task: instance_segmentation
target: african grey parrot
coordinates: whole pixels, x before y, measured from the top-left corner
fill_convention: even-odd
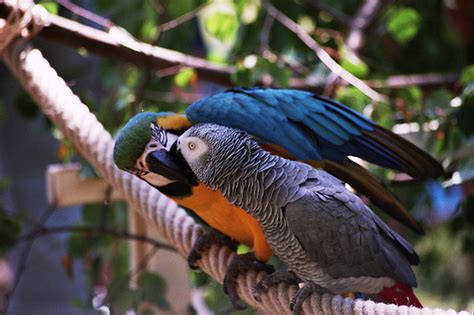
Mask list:
[[[290,272],[278,272],[271,275],[257,287],[258,291],[282,279],[292,282],[304,282],[304,286],[299,289],[292,302],[293,311],[298,314],[302,302],[313,291],[338,293],[359,292],[378,295],[386,302],[422,307],[411,288],[418,286],[411,265],[419,265],[419,258],[413,248],[405,239],[390,228],[338,179],[327,173],[303,163],[288,160],[264,151],[247,133],[231,128],[210,124],[200,124],[192,127],[179,137],[174,153],[176,158],[184,159],[200,181],[214,190],[221,190],[229,202],[242,208],[258,220],[275,255],[286,263]]]

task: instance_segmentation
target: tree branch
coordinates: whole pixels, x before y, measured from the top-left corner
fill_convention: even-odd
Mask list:
[[[365,1],[349,24],[349,30],[346,37],[346,48],[350,54],[355,54],[362,48],[365,43],[365,37],[364,32],[366,28],[370,26],[383,8],[391,2],[390,0],[365,0]]]
[[[30,241],[38,237],[47,235],[51,234],[64,233],[75,232],[95,234],[105,234],[113,236],[118,238],[131,240],[144,242],[152,245],[158,248],[170,251],[176,252],[175,247],[155,240],[144,235],[140,235],[132,234],[126,231],[118,231],[113,229],[100,227],[101,226],[81,226],[65,225],[67,226],[49,227],[40,227],[29,234],[19,238],[18,242]]]
[[[201,58],[191,56],[175,51],[160,47],[154,46],[136,41],[124,31],[118,32],[117,27],[112,27],[116,35],[95,29],[56,15],[48,14],[47,17],[50,25],[44,25],[40,35],[74,48],[84,48],[91,52],[99,54],[108,58],[117,60],[142,67],[157,70],[174,66],[181,66],[194,68],[201,78],[226,85],[231,85],[231,76],[236,70],[232,67],[224,66],[211,63]],[[13,8],[7,5],[4,1],[0,1],[0,18],[6,18]]]
[[[398,75],[389,76],[386,80],[369,80],[365,81],[368,85],[374,88],[388,88],[395,89],[404,88],[410,86],[432,87],[436,86],[449,85],[454,85],[459,78],[459,74],[453,73],[432,73],[428,74],[420,74]]]
[[[387,97],[377,92],[365,84],[364,82],[342,68],[337,62],[333,60],[327,52],[308,34],[295,22],[278,10],[267,1],[264,1],[264,6],[268,13],[273,16],[283,25],[298,36],[304,44],[305,44],[314,51],[319,59],[334,73],[358,89],[363,93],[373,100],[379,102],[388,102]]]
[[[159,25],[159,28],[160,32],[165,32],[169,30],[173,29],[186,22],[192,19],[198,15],[202,9],[203,9],[209,4],[204,4],[174,19]]]
[[[6,313],[7,315],[12,295],[14,294],[25,271],[28,264],[26,264],[34,242],[34,238],[27,240],[28,241],[24,248],[18,261],[18,267],[16,271],[15,277],[15,281],[10,291],[6,295],[5,293],[3,309],[0,309],[0,314]],[[41,216],[38,222],[33,224],[39,227],[46,223],[50,217],[54,214],[57,209],[56,205],[51,205]],[[0,240],[0,244],[3,242]]]
[[[93,22],[103,27],[108,30],[109,29],[113,26],[115,25],[112,21],[90,11],[75,4],[68,0],[57,0],[58,3],[62,6],[78,16]]]
[[[134,40],[130,41],[130,37],[121,40],[110,34],[55,15],[47,14],[50,24],[43,27],[40,36],[62,43],[68,46],[77,48],[82,47],[90,51],[111,59],[117,60],[148,69],[163,70],[184,67],[193,67],[201,78],[224,85],[232,86],[231,75],[236,72],[234,67],[213,64],[201,58],[191,56],[175,51],[138,42]],[[306,45],[315,51],[319,59],[324,63],[335,73],[345,80],[377,100],[385,100],[385,96],[381,95],[373,90],[369,86],[376,88],[401,88],[415,84],[422,86],[441,85],[449,85],[453,83],[454,74],[450,74],[449,78],[438,79],[430,77],[428,81],[422,81],[427,78],[420,75],[392,76],[387,81],[381,80],[375,80],[365,83],[343,69],[307,34],[293,21],[270,5],[266,5],[267,10],[271,9],[277,19],[299,37]],[[303,89],[319,93],[324,89],[325,82],[313,82],[300,78],[289,78],[289,88]],[[0,0],[0,18],[5,18],[13,9],[4,2]],[[408,82],[407,77],[412,77]]]

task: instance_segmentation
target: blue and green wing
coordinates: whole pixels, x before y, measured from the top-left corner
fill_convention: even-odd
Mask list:
[[[186,111],[186,115],[192,123],[214,123],[232,127],[247,131],[265,142],[279,145],[302,161],[318,161],[329,160],[339,162],[347,161],[347,156],[355,156],[372,163],[404,172],[418,178],[439,177],[444,171],[438,162],[425,152],[409,142],[376,124],[359,113],[346,106],[329,99],[317,96],[312,93],[298,90],[247,88],[236,88],[200,100],[192,104]]]

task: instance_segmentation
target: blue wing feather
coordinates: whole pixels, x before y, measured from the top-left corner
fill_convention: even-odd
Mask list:
[[[235,88],[228,91],[216,94],[193,103],[186,111],[186,115],[192,123],[214,123],[244,130],[252,134],[265,142],[279,145],[293,154],[299,159],[320,161],[326,159],[337,161],[345,161],[348,155],[352,155],[382,166],[417,173],[421,177],[431,176],[438,172],[436,161],[409,143],[388,131],[376,126],[374,122],[346,106],[329,99],[317,96],[309,92],[296,90],[251,88]],[[417,154],[416,158],[411,157],[404,151],[410,151]],[[428,163],[432,170],[428,169]]]

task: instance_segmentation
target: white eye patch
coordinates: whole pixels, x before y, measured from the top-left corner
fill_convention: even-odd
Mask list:
[[[196,160],[202,156],[202,155],[208,151],[208,147],[206,143],[202,140],[196,137],[187,137],[184,135],[179,138],[178,142],[178,146],[184,158],[187,162],[191,162]]]

